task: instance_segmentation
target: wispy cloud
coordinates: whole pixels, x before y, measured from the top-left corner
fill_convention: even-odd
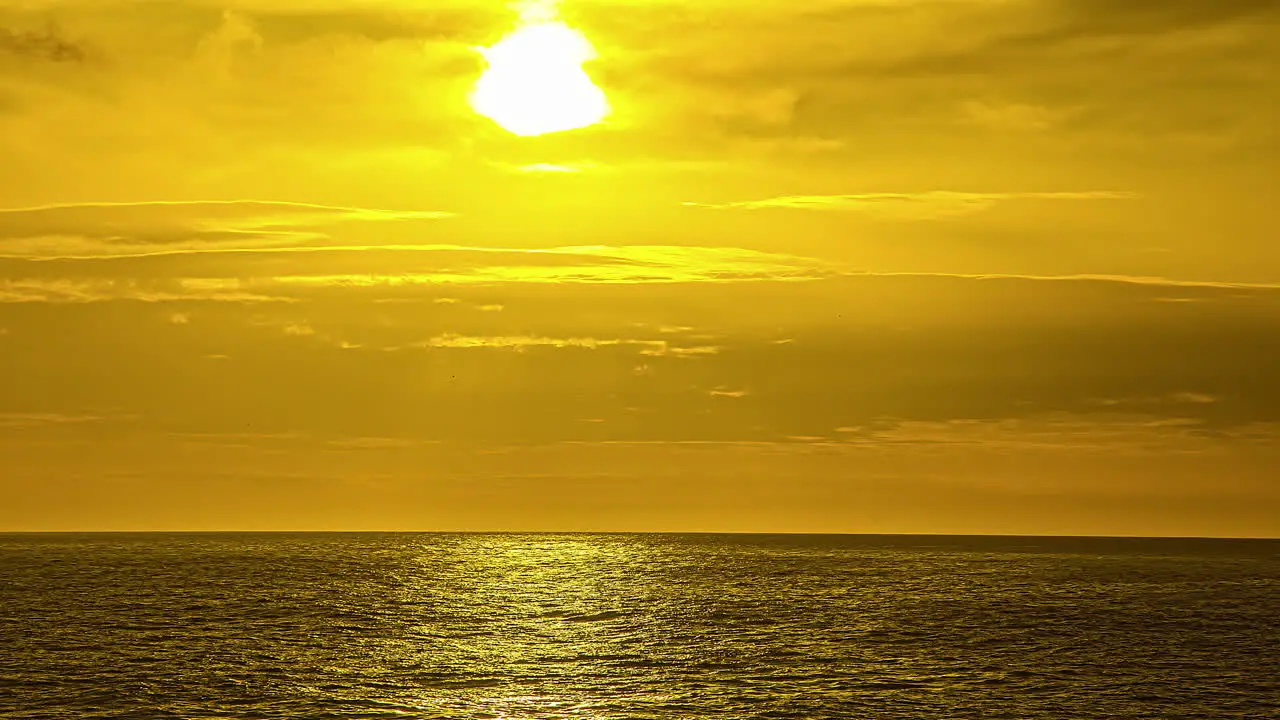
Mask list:
[[[661,346],[651,346],[641,351],[641,355],[654,356],[666,356],[684,358],[689,358],[719,354],[722,349],[718,346],[680,346],[666,343]]]
[[[414,347],[449,348],[460,348],[464,349],[481,348],[503,349],[520,351],[525,349],[538,347],[594,349],[622,345],[635,345],[645,347],[660,347],[664,345],[663,341],[630,339],[602,339],[587,337],[498,336],[475,336],[446,333],[412,345]]]
[[[63,258],[146,255],[186,252],[203,252],[303,246],[327,239],[322,228],[344,222],[373,222],[434,220],[451,217],[451,213],[435,211],[398,211],[285,202],[232,200],[222,201],[65,204],[23,208],[0,209],[0,257]]]
[[[283,302],[287,303],[298,302],[296,298],[241,288],[239,282],[211,282],[197,279],[162,283],[147,283],[126,279],[0,279],[0,303],[89,303],[125,300],[152,303],[192,301],[234,302],[241,303]]]
[[[1155,294],[1138,298],[1147,301],[1211,302],[1256,297],[1280,290],[1280,284],[1224,282],[1121,275],[1066,275],[861,272],[827,261],[738,249],[633,247],[627,248],[573,248],[550,250],[515,250],[453,249],[434,259],[431,249],[418,249],[425,259],[414,263],[424,269],[438,263],[440,271],[392,274],[382,273],[330,275],[308,274],[257,276],[248,268],[238,277],[24,277],[0,278],[0,303],[86,303],[115,301],[170,302],[297,303],[312,299],[319,293],[361,293],[379,303],[431,303],[493,314],[511,311],[506,303],[489,300],[469,301],[435,295],[440,286],[487,286],[536,284],[605,285],[680,283],[715,284],[754,282],[785,283],[823,280],[849,282],[892,278],[993,283],[1064,283],[1148,287]],[[660,335],[689,335],[691,327],[658,324],[638,326]],[[38,268],[49,261],[20,260]],[[713,340],[715,336],[697,335],[689,339]],[[793,339],[779,339],[773,342],[784,344]]]
[[[591,166],[577,164],[535,163],[517,166],[513,169],[523,173],[573,174],[582,172]]]
[[[982,274],[962,273],[882,273],[849,273],[854,276],[875,277],[901,277],[944,278],[985,281],[999,281],[1003,280],[1026,281],[1100,283],[1162,287],[1173,289],[1237,290],[1259,290],[1263,291],[1280,290],[1280,283],[1254,283],[1190,280],[1153,276],[1095,274],[1045,275],[999,273]],[[1151,301],[1168,302],[1192,302],[1202,298],[1184,298],[1152,297]]]
[[[1220,402],[1221,398],[1215,395],[1199,392],[1183,391],[1160,396],[1134,397],[1105,398],[1094,401],[1094,404],[1107,407],[1177,405],[1212,405]]]
[[[572,337],[556,337],[521,335],[493,336],[479,336],[445,333],[420,342],[410,344],[409,347],[424,348],[481,349],[499,349],[519,352],[534,348],[572,348],[594,350],[602,348],[627,346],[640,348],[640,355],[654,356],[693,357],[701,355],[712,355],[719,352],[719,348],[710,346],[682,346],[661,339]]]
[[[1055,108],[1035,104],[975,99],[964,102],[961,107],[962,116],[967,122],[996,131],[1027,132],[1036,132],[1048,130],[1058,126],[1066,119],[1080,111],[1079,107]]]
[[[731,209],[748,210],[781,209],[855,212],[892,219],[937,219],[968,215],[984,211],[1004,202],[1024,200],[1059,201],[1112,200],[1136,198],[1134,193],[1114,191],[1051,192],[1045,193],[980,193],[945,191],[931,191],[922,193],[886,193],[782,196],[757,200],[716,203],[685,202],[686,206],[714,209]]]
[[[364,450],[379,451],[414,448],[440,444],[440,441],[411,438],[379,437],[352,437],[329,440],[324,443],[327,447],[343,450]]]
[[[0,428],[30,428],[69,425],[76,425],[114,421],[132,421],[138,419],[133,415],[74,414],[41,412],[23,413],[0,413]]]
[[[918,445],[959,445],[984,447],[992,450],[1039,449],[1072,452],[1105,449],[1118,449],[1146,453],[1189,452],[1200,451],[1222,438],[1253,442],[1264,436],[1273,440],[1280,426],[1275,423],[1254,423],[1225,431],[1209,430],[1200,419],[1138,413],[1052,413],[1034,416],[996,420],[959,419],[946,421],[903,420],[878,422],[865,428],[838,427],[833,431],[842,443],[865,446]]]
[[[452,246],[391,246],[382,249],[422,252],[417,264],[420,268],[432,262],[431,252],[439,254],[439,271],[397,274],[335,275],[298,275],[275,277],[273,281],[287,285],[338,286],[359,287],[440,284],[540,283],[634,284],[645,283],[772,281],[801,281],[821,279],[839,274],[840,269],[828,261],[811,258],[731,247],[665,246],[581,246],[539,249],[483,248]]]
[[[25,31],[0,28],[0,54],[10,54],[25,58],[30,58],[60,63],[65,62],[76,63],[83,62],[87,56],[84,48],[50,29],[42,31]]]

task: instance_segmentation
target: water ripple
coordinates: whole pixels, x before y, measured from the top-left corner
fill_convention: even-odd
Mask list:
[[[1280,542],[633,535],[317,535],[0,535],[0,718],[649,718],[1116,718],[1279,717],[1280,686],[1273,671],[1280,650]]]

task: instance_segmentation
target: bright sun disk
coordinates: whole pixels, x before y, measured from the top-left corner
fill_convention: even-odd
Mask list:
[[[582,34],[559,21],[523,25],[491,47],[480,50],[488,66],[476,85],[470,99],[473,109],[516,135],[532,136],[580,128],[598,123],[610,113],[610,107],[602,90],[594,84],[581,66],[595,57],[594,49]]]

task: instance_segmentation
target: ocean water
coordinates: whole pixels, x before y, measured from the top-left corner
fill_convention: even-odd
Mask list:
[[[637,718],[991,718],[1072,720],[1080,718],[1280,718],[1280,541],[844,536],[394,534],[0,535],[0,718]]]

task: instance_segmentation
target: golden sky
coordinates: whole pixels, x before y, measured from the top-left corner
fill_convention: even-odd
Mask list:
[[[1280,150],[1280,6],[1271,0],[613,0],[547,3],[381,0],[7,0],[0,20],[0,530],[232,529],[659,530],[1280,536],[1280,251],[1275,208]],[[567,102],[535,77],[556,62],[505,63],[493,48],[518,26],[549,22],[577,31],[595,55],[567,72],[601,92],[600,123],[541,135],[516,135],[476,111],[479,78],[512,74],[494,93],[518,114],[555,112]]]

